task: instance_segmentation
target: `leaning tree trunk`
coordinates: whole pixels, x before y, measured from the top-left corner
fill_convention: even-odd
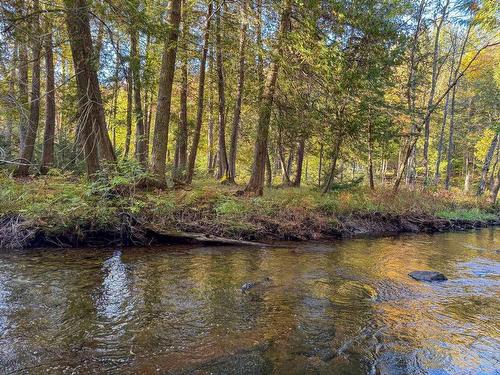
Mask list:
[[[212,2],[210,0],[207,11],[204,35],[204,41],[202,54],[200,62],[199,85],[198,92],[197,115],[196,125],[191,146],[188,162],[188,169],[186,177],[186,182],[191,183],[193,178],[196,159],[201,132],[201,128],[203,119],[203,112],[204,92],[205,80],[206,64],[208,49],[210,30],[210,20],[212,16],[212,11],[213,7]]]
[[[54,160],[54,148],[55,128],[56,114],[55,91],[54,66],[53,55],[52,34],[51,25],[49,25],[47,34],[45,40],[45,54],[46,76],[46,102],[45,125],[44,137],[40,173],[45,174],[49,168],[53,166]]]
[[[166,159],[167,153],[168,135],[170,116],[172,89],[174,76],[179,28],[181,17],[181,0],[172,0],[168,23],[169,31],[164,46],[159,83],[158,99],[153,140],[152,155],[152,164],[151,166],[152,172],[159,186],[165,186]]]
[[[241,107],[243,94],[245,73],[245,63],[247,24],[246,18],[247,16],[247,0],[243,0],[243,3],[241,7],[241,24],[240,31],[239,54],[238,84],[234,112],[232,127],[231,139],[229,157],[229,169],[228,178],[231,182],[235,182],[236,172],[236,165],[237,145],[239,132],[241,112]]]
[[[482,195],[485,191],[488,172],[490,168],[491,162],[497,146],[499,140],[500,134],[496,134],[492,140],[484,161],[477,193],[478,196]]]
[[[269,128],[277,78],[279,69],[281,56],[283,55],[283,40],[290,28],[292,4],[292,0],[283,0],[283,10],[278,37],[278,43],[277,47],[278,55],[271,63],[268,73],[264,90],[262,95],[262,99],[259,107],[259,118],[257,126],[252,174],[249,182],[244,191],[251,194],[263,195],[264,177],[268,140]]]
[[[38,0],[34,0],[33,5],[34,19],[33,17],[34,26],[32,56],[33,61],[32,76],[32,82],[29,120],[23,147],[21,148],[20,157],[20,163],[14,172],[14,176],[19,177],[24,177],[29,174],[29,170],[33,157],[36,138],[39,123],[40,109],[40,61],[42,44],[41,37],[42,39],[39,17],[40,8]]]
[[[218,148],[217,161],[218,159],[217,167],[216,178],[220,179],[228,176],[228,170],[229,168],[226,147],[226,141],[225,137],[226,129],[225,106],[225,82],[223,60],[223,56],[221,34],[221,22],[222,4],[219,5],[218,0],[216,3],[217,10],[216,17],[216,64],[217,78],[218,100]]]
[[[140,58],[138,48],[139,32],[134,24],[132,28],[130,38],[131,38],[130,63],[130,73],[132,77],[132,81],[134,105],[134,111],[136,123],[135,144],[135,156],[138,162],[145,168],[147,168],[147,158],[145,138],[145,131],[143,111],[142,107],[141,90]]]

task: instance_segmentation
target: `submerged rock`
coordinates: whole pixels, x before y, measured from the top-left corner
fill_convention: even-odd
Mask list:
[[[439,272],[431,271],[414,271],[410,273],[409,272],[409,276],[418,281],[434,282],[435,281],[444,281],[448,280],[446,276],[443,274]]]
[[[255,282],[247,282],[242,285],[240,289],[242,292],[246,292],[258,286],[268,286],[271,281],[271,278],[269,277],[265,277],[263,280]]]

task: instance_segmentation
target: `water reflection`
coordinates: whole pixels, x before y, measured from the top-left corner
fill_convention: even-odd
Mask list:
[[[415,374],[496,373],[500,348],[500,328],[498,313],[500,283],[498,229],[477,232],[355,240],[330,244],[308,243],[289,248],[264,249],[167,247],[154,249],[37,251],[0,254],[0,373],[176,373],[253,374],[262,373]],[[414,269],[435,269],[444,272],[451,280],[438,284],[417,283],[406,275]],[[246,293],[239,288],[244,282],[268,279]]]

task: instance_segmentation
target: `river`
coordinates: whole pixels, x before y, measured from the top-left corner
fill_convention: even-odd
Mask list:
[[[286,374],[498,374],[500,367],[500,228],[477,231],[428,235],[405,235],[393,238],[357,239],[326,243],[293,243],[285,247],[263,248],[165,246],[156,248],[36,250],[0,252],[0,374]],[[447,275],[448,281],[437,283],[416,282],[407,275],[414,270],[437,270]],[[256,284],[244,292],[239,288],[246,283]]]

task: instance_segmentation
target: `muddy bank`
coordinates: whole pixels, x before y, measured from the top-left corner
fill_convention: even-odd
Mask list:
[[[500,219],[483,221],[475,220],[449,220],[426,215],[395,215],[379,213],[355,214],[336,218],[328,221],[309,218],[291,227],[287,227],[261,218],[258,226],[253,227],[261,230],[246,230],[238,232],[226,231],[219,226],[204,225],[203,220],[183,223],[176,222],[168,223],[136,218],[123,212],[115,223],[98,227],[91,223],[77,223],[67,226],[63,229],[52,228],[49,224],[25,220],[19,215],[0,218],[0,249],[11,249],[45,247],[59,248],[74,247],[136,246],[152,246],[162,244],[191,244],[221,246],[225,245],[264,246],[283,240],[291,241],[337,239],[365,236],[374,236],[395,235],[405,233],[430,233],[450,231],[459,231],[499,225]]]

